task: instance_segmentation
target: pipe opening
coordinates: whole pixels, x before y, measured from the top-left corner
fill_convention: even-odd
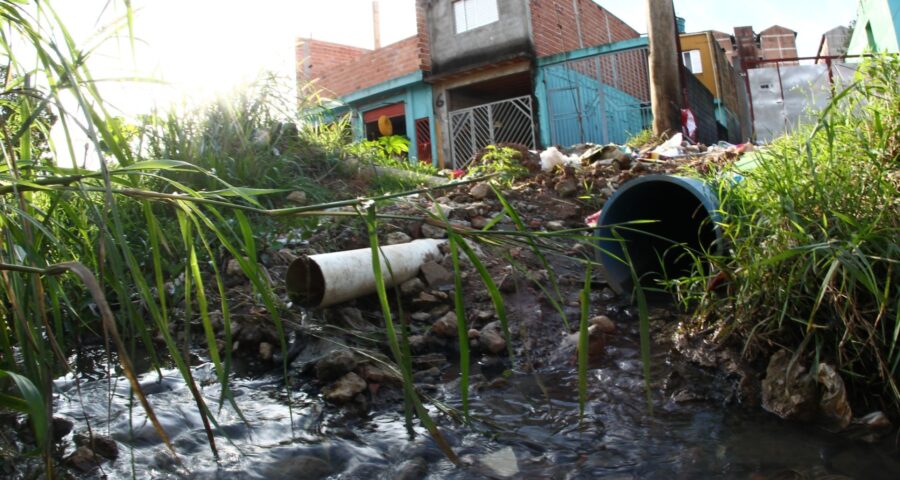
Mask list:
[[[721,234],[717,225],[717,202],[713,193],[699,181],[677,177],[653,175],[630,182],[621,188],[606,204],[599,222],[600,247],[609,253],[600,251],[600,258],[605,267],[609,284],[620,293],[629,293],[634,287],[629,267],[614,257],[624,258],[622,244],[614,239],[612,225],[624,241],[636,272],[643,287],[658,287],[658,279],[682,277],[691,274],[695,263],[692,254],[718,249]],[[620,224],[643,220],[654,222],[628,226]]]
[[[307,256],[302,256],[291,263],[286,273],[285,283],[288,294],[290,298],[304,308],[312,308],[316,307],[322,303],[325,292],[325,279],[321,269],[318,264]]]

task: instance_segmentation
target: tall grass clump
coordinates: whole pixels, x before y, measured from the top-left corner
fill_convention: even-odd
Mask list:
[[[296,100],[288,97],[283,80],[269,74],[204,104],[145,115],[139,129],[138,148],[144,158],[181,160],[198,167],[198,171],[166,173],[166,177],[202,190],[214,191],[222,188],[222,184],[261,189],[302,190],[310,196],[310,200],[325,199],[327,193],[321,185],[321,178],[330,172],[349,139],[346,121],[327,122],[316,118],[296,119]],[[304,105],[306,111],[313,111],[314,104]]]
[[[248,208],[256,201],[249,193],[189,162],[163,158],[144,159],[132,149],[133,131],[110,114],[87,64],[89,53],[78,48],[49,2],[0,1],[0,62],[5,66],[0,105],[0,280],[0,407],[29,414],[36,444],[27,448],[45,453],[45,476],[54,477],[51,438],[46,427],[52,415],[52,380],[72,369],[68,360],[81,344],[107,343],[112,367],[129,380],[132,393],[167,446],[175,452],[141,388],[130,359],[138,348],[148,353],[152,367],[158,370],[163,360],[173,363],[185,378],[203,422],[212,452],[216,452],[211,409],[192,379],[185,352],[189,345],[180,344],[174,328],[176,309],[203,326],[207,349],[225,393],[218,402],[229,401],[230,349],[220,350],[214,337],[210,311],[222,311],[226,345],[231,343],[227,299],[218,266],[226,255],[238,260],[280,330],[279,305],[253,259],[255,248],[246,218],[233,209]],[[95,170],[60,166],[60,157],[75,157],[78,130],[89,139],[89,149],[99,160]],[[54,123],[63,131],[62,140],[52,144],[49,132]],[[181,285],[169,294],[165,283],[183,275]],[[180,174],[193,179],[190,185],[175,180]],[[217,301],[207,296],[206,291],[218,291]],[[132,12],[125,1],[128,20]],[[223,166],[226,175],[235,169]]]
[[[724,234],[728,256],[707,258],[714,266],[714,282],[701,275],[676,283],[682,299],[699,308],[699,317],[719,323],[721,340],[740,340],[746,354],[761,357],[786,346],[814,366],[823,361],[838,367],[857,405],[900,413],[900,387],[898,381],[900,318],[900,132],[900,57],[873,58],[860,67],[855,83],[839,93],[819,117],[818,123],[779,139],[758,155],[754,166],[738,170],[739,178],[719,179]]]

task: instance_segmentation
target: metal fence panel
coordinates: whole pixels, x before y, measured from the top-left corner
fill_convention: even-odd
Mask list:
[[[466,164],[471,158],[488,145],[503,143],[512,143],[521,144],[531,149],[536,148],[536,140],[531,96],[523,96],[450,112],[450,141],[453,167],[458,168]]]
[[[650,126],[652,119],[649,87],[648,50],[645,46],[634,49],[598,55],[564,62],[543,67],[550,122],[550,143],[568,146],[579,143],[623,143],[631,136]]]

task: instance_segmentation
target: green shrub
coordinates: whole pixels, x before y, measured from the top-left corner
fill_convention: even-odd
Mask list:
[[[858,402],[869,407],[900,411],[900,391],[897,384],[900,349],[897,342],[900,331],[900,175],[900,84],[900,58],[884,57],[861,66],[856,83],[838,96],[820,116],[818,124],[777,140],[759,156],[755,168],[738,172],[745,177],[737,183],[731,178],[714,180],[719,182],[727,257],[706,256],[705,260],[716,267],[712,273],[727,281],[728,296],[721,295],[721,289],[710,292],[708,278],[702,275],[672,283],[684,301],[698,306],[700,316],[721,323],[721,339],[740,338],[748,354],[766,354],[785,345],[809,360],[837,365]]]
[[[467,177],[478,177],[488,175],[496,175],[496,180],[502,183],[509,184],[520,178],[527,176],[530,172],[522,163],[521,153],[513,148],[488,145],[479,163],[469,168],[467,172]]]

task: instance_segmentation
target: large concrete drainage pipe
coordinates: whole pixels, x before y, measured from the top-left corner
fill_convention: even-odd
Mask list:
[[[721,235],[717,195],[709,186],[698,180],[668,175],[649,175],[631,181],[623,185],[608,199],[598,220],[599,256],[604,267],[608,284],[620,294],[630,293],[634,286],[629,266],[623,262],[623,243],[626,247],[642,286],[656,286],[656,280],[664,277],[673,278],[684,276],[692,271],[693,261],[686,249],[696,252],[710,251],[719,252],[721,247]],[[653,222],[629,225],[623,224],[645,220]],[[621,237],[622,241],[615,239],[614,231]]]
[[[291,263],[286,274],[286,286],[289,296],[301,306],[309,308],[327,307],[376,292],[371,248],[361,249],[300,257]],[[408,243],[381,247],[381,270],[387,287],[396,286],[416,276],[424,262],[440,256],[440,246],[447,240],[421,239]]]

